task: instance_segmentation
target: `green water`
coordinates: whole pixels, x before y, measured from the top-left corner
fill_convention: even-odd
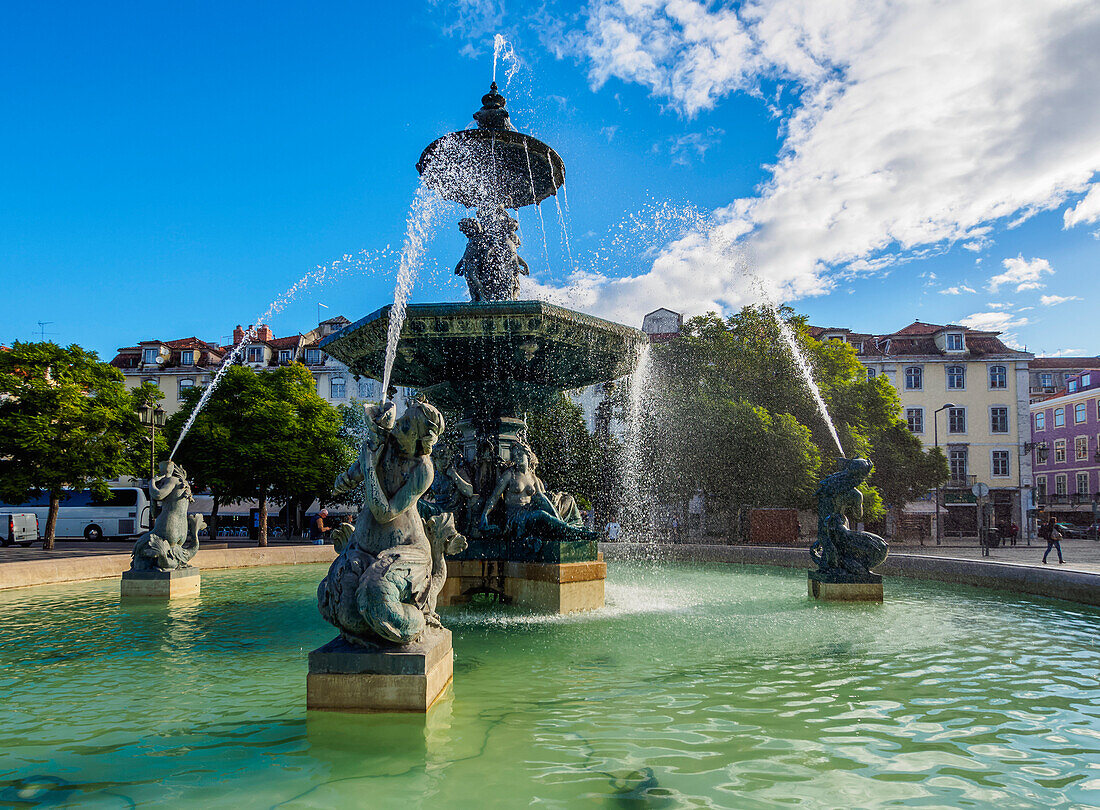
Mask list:
[[[819,605],[805,599],[805,573],[765,568],[613,565],[608,584],[608,607],[597,613],[570,617],[522,616],[492,608],[443,611],[455,635],[454,689],[427,717],[314,714],[304,712],[306,653],[334,635],[315,611],[314,589],[325,569],[315,566],[204,573],[201,599],[165,606],[120,606],[116,580],[0,594],[0,806],[161,807],[614,807],[983,807],[1012,808],[1086,807],[1100,805],[1100,611],[1068,604],[890,579],[885,606]]]

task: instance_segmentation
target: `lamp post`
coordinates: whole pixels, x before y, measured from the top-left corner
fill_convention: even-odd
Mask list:
[[[150,525],[156,518],[156,502],[153,492],[153,484],[156,472],[155,436],[157,427],[163,427],[165,423],[166,413],[159,405],[154,406],[147,403],[137,409],[142,426],[150,428],[150,466],[149,487],[150,509]]]
[[[941,506],[941,491],[942,487],[939,484],[936,488],[935,508],[936,512],[935,516],[936,524],[936,544],[940,546],[943,534],[942,529]],[[933,417],[934,435],[934,446],[938,450],[938,414],[944,410],[956,407],[954,403],[946,403],[941,407],[934,411]]]

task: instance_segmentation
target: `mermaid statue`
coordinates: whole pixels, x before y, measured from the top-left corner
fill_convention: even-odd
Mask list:
[[[811,557],[819,569],[811,574],[814,578],[831,582],[879,582],[882,578],[870,570],[882,563],[888,555],[888,545],[883,538],[870,532],[856,531],[850,528],[847,515],[851,514],[857,521],[863,516],[863,496],[857,486],[868,477],[873,468],[869,459],[841,459],[839,470],[822,480],[815,494],[818,500],[818,523],[817,538],[810,548]]]
[[[332,532],[338,555],[318,589],[318,606],[323,617],[338,628],[347,641],[366,646],[381,643],[408,644],[419,640],[428,626],[439,626],[434,601],[445,580],[444,553],[452,553],[464,547],[464,539],[454,528],[453,515],[419,505],[420,499],[430,488],[435,474],[429,454],[446,426],[441,412],[425,401],[413,401],[398,420],[393,403],[367,405],[368,432],[355,463],[335,481],[334,494],[343,494],[364,483],[364,501],[353,525],[345,523]]]

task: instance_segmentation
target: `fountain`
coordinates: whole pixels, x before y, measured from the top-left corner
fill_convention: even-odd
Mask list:
[[[457,528],[468,538],[468,547],[455,559],[438,604],[458,604],[486,591],[505,601],[559,613],[603,606],[605,567],[597,557],[597,535],[585,529],[571,494],[545,491],[535,472],[537,461],[526,442],[524,413],[545,407],[561,392],[627,376],[635,366],[647,338],[638,330],[540,301],[519,300],[518,276],[529,271],[519,253],[518,223],[508,212],[539,203],[558,193],[565,181],[564,161],[550,146],[513,128],[505,102],[494,81],[473,117],[478,126],[442,136],[425,149],[416,165],[423,187],[474,211],[458,224],[469,242],[454,272],[466,278],[471,300],[467,303],[388,305],[325,339],[321,347],[357,374],[416,388],[434,404],[457,417],[454,458],[437,464],[436,500],[456,517]]]

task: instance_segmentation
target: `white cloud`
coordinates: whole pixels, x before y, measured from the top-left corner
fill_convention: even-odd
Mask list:
[[[976,290],[966,285],[958,285],[939,290],[939,294],[950,295],[957,295],[965,293],[976,293]]]
[[[611,143],[619,128],[618,124],[609,126],[603,127],[600,130],[600,134],[605,136],[608,143]]]
[[[1075,207],[1067,209],[1063,214],[1064,230],[1079,224],[1090,224],[1100,220],[1100,183],[1095,183],[1090,187],[1086,196],[1079,201]]]
[[[1044,352],[1036,355],[1040,357],[1057,357],[1078,356],[1082,354],[1082,350],[1074,348],[1065,348],[1052,352]]]
[[[1023,326],[1029,323],[1027,317],[1021,317],[1010,312],[997,311],[973,313],[959,320],[960,324],[969,328],[984,331],[1002,331]]]
[[[731,92],[761,93],[761,83],[777,79],[790,87],[781,125],[784,141],[769,181],[753,196],[736,200],[716,213],[717,226],[671,244],[646,273],[618,280],[589,272],[575,291],[599,313],[634,321],[651,307],[674,300],[684,312],[699,312],[719,300],[733,306],[759,297],[761,289],[787,299],[823,293],[856,261],[873,271],[952,243],[980,241],[994,227],[1056,207],[1085,189],[1100,166],[1100,103],[1094,103],[1100,66],[1100,5],[1086,0],[836,0],[749,0],[738,7],[719,7],[697,0],[592,0],[584,28],[559,39],[588,63],[591,82],[596,88],[614,79],[640,84],[686,117],[710,108]],[[738,265],[755,267],[754,275],[738,272]]]
[[[1021,254],[1014,258],[1008,258],[1003,261],[1004,272],[991,277],[988,282],[987,289],[991,292],[995,292],[1003,285],[1015,285],[1016,293],[1045,287],[1041,280],[1043,276],[1054,272],[1047,260],[1039,258],[1031,259],[1025,259]]]
[[[1040,298],[1040,303],[1044,306],[1052,306],[1071,301],[1078,301],[1083,300],[1077,296],[1042,295]]]
[[[705,159],[706,152],[720,141],[721,136],[725,134],[723,129],[709,126],[705,132],[693,132],[678,136],[669,138],[669,152],[672,157],[673,164],[688,166],[696,159],[701,162]]]

